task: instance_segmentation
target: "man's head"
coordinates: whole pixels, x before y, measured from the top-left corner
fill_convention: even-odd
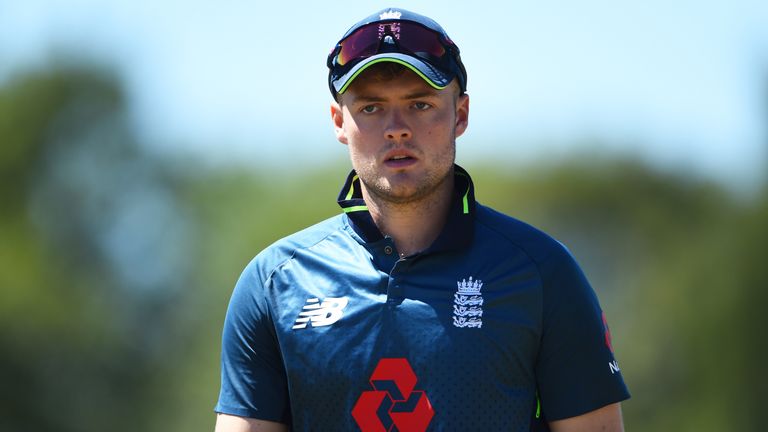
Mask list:
[[[388,9],[371,17],[352,27],[329,56],[329,84],[336,100],[330,106],[337,139],[348,147],[352,164],[362,184],[363,195],[380,203],[410,205],[448,197],[452,189],[455,142],[468,125],[469,98],[466,92],[466,74],[458,56],[458,50],[439,26],[428,18],[405,11]],[[405,17],[416,21],[403,21]]]
[[[428,18],[403,10],[388,9],[371,16],[352,27],[335,47],[328,59],[330,89],[336,101],[331,104],[331,113],[337,139],[348,147],[352,164],[362,184],[363,196],[379,203],[410,205],[444,199],[452,190],[456,138],[464,132],[468,123],[469,99],[466,93],[466,73],[459,57],[458,50],[438,24]]]
[[[344,35],[328,56],[327,64],[329,68],[329,87],[335,99],[346,91],[353,82],[370,67],[383,63],[392,63],[401,65],[419,76],[432,87],[439,90],[448,86],[452,81],[456,80],[461,95],[466,91],[467,75],[459,54],[459,50],[439,24],[427,17],[402,9],[388,8],[369,16],[351,27]]]

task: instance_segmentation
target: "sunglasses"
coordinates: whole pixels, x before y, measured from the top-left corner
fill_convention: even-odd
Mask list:
[[[328,64],[330,68],[339,67],[343,68],[353,63],[357,60],[366,58],[382,52],[382,44],[394,44],[397,52],[405,52],[438,64],[445,64],[451,60],[445,57],[447,52],[453,55],[458,54],[458,48],[448,39],[443,35],[414,22],[404,21],[370,23],[356,30],[339,42],[328,58]]]

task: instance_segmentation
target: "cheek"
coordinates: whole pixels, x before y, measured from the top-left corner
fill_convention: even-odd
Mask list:
[[[427,139],[431,142],[437,143],[445,141],[449,141],[453,136],[453,128],[447,126],[443,124],[437,126],[434,124],[432,124],[421,128],[421,133],[423,138]]]
[[[352,121],[351,128],[353,130],[349,131],[357,137],[367,137],[371,136],[375,133],[376,127],[376,123],[368,119],[356,119]]]
[[[366,139],[363,133],[358,129],[350,132],[348,136],[348,148],[350,156],[354,161],[361,162],[373,156],[370,147],[366,145],[370,140]]]
[[[455,128],[454,121],[454,116],[449,112],[443,111],[424,119],[421,123],[420,128],[426,136],[437,139],[446,136],[452,136]]]
[[[344,129],[345,133],[349,138],[351,140],[358,140],[364,133],[366,125],[353,116],[347,113],[345,116],[344,125]]]
[[[376,126],[371,122],[359,121],[355,122],[354,120],[345,124],[345,132],[349,141],[350,149],[358,153],[366,151],[365,148],[370,147],[376,142],[377,132]]]

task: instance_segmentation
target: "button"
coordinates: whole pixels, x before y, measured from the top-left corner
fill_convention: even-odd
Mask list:
[[[393,253],[393,247],[388,245],[384,247],[384,250],[385,254],[390,255]]]

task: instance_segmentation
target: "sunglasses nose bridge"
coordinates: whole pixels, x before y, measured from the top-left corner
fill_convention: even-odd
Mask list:
[[[397,44],[394,37],[388,33],[382,38],[378,48],[378,52],[393,52],[398,50]]]

